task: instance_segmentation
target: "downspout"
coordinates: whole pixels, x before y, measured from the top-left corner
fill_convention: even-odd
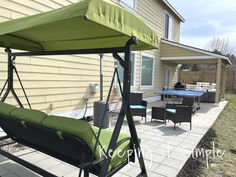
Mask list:
[[[99,54],[100,58],[100,101],[103,101],[103,56],[105,56],[101,53]]]

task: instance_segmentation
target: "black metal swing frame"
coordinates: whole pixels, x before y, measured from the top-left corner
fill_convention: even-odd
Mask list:
[[[136,176],[141,176],[146,177],[147,173],[142,152],[141,149],[140,144],[134,122],[133,118],[130,112],[129,103],[130,90],[131,76],[131,67],[130,62],[131,50],[131,46],[138,43],[136,37],[132,37],[132,38],[128,40],[124,47],[110,48],[87,49],[75,50],[53,51],[31,52],[20,52],[12,53],[9,48],[5,49],[8,55],[8,77],[6,82],[1,92],[2,93],[7,85],[5,93],[1,99],[1,103],[5,101],[11,91],[19,106],[23,108],[23,105],[14,90],[13,81],[14,80],[13,75],[14,71],[15,71],[20,82],[24,93],[28,103],[30,107],[31,107],[24,89],[19,77],[18,73],[14,64],[16,57],[25,56],[55,55],[78,54],[93,54],[108,53],[112,53],[114,58],[118,60],[120,64],[124,69],[123,83],[122,96],[123,96],[121,109],[114,129],[108,149],[107,153],[108,155],[110,149],[113,153],[118,144],[117,145],[118,136],[119,136],[124,119],[126,116],[131,136],[131,140],[134,146],[135,151],[138,159],[141,171],[142,172]],[[1,149],[0,154],[12,160],[41,175],[48,177],[56,176],[40,168],[9,153]],[[111,161],[112,152],[110,157],[109,155],[104,160],[101,166],[101,169],[99,173],[99,177],[111,176],[113,175],[127,164],[129,162],[125,162],[111,172],[108,173],[108,168]],[[91,164],[87,164],[87,166],[84,170],[84,175],[89,177],[89,168]],[[125,55],[124,60],[120,57],[118,53],[124,53]],[[0,142],[9,138],[8,136],[0,138]],[[24,144],[24,142],[21,143]]]

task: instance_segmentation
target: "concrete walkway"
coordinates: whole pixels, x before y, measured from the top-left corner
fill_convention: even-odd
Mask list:
[[[158,102],[149,104],[148,115],[148,121],[146,125],[139,117],[135,117],[135,121],[138,133],[142,143],[141,142],[145,157],[145,161],[149,176],[158,177],[173,177],[177,175],[184,165],[190,156],[193,150],[205,134],[215,121],[221,112],[227,104],[227,101],[222,101],[218,107],[215,107],[214,104],[201,104],[201,108],[193,117],[193,127],[191,131],[189,129],[189,123],[183,123],[174,130],[172,121],[168,122],[166,126],[163,124],[156,121],[150,122],[151,118],[150,117],[151,107],[162,103]],[[78,169],[46,155],[32,150],[33,149],[25,149],[14,154],[37,165],[58,176],[73,177],[78,176]],[[0,157],[0,177],[34,177],[39,176],[32,172],[13,162],[1,156]],[[135,164],[131,163],[121,170],[114,176],[121,177],[132,177],[137,175],[140,171],[137,161]],[[129,131],[125,121],[123,128],[123,131]]]

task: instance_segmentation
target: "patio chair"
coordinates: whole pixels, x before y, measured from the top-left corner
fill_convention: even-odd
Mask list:
[[[152,107],[152,112],[151,121],[153,121],[153,119],[164,122],[165,124],[165,109],[167,108],[163,107]]]
[[[175,109],[177,105],[178,107],[179,105],[182,106],[180,105],[184,106],[188,106],[193,108],[194,102],[194,98],[190,97],[183,97],[182,103],[178,104],[166,104],[166,108],[168,108]],[[192,112],[194,112],[193,109]]]
[[[147,102],[143,100],[143,98],[142,93],[130,93],[130,100],[129,98],[130,104],[130,109],[132,116],[141,116],[143,120],[144,117],[145,119],[145,124],[146,122],[146,114],[147,106]]]
[[[174,107],[168,107],[166,108],[166,112],[165,119],[167,120],[171,120],[174,124],[174,129],[175,131],[176,124],[179,123],[181,124],[183,122],[189,122],[190,124],[190,131],[192,128],[192,107],[188,106],[181,105],[177,105],[173,108]]]

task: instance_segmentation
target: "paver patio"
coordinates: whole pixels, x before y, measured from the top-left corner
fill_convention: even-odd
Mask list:
[[[141,144],[144,152],[146,166],[148,171],[149,176],[157,177],[160,176],[173,177],[177,175],[182,168],[194,149],[205,134],[212,125],[218,116],[227,104],[227,101],[222,101],[217,107],[213,104],[201,103],[201,109],[195,113],[192,120],[194,126],[190,132],[189,127],[189,123],[183,123],[174,130],[172,121],[168,122],[166,126],[162,123],[156,121],[150,122],[151,118],[151,107],[162,104],[162,102],[155,102],[148,105],[149,109],[148,110],[147,124],[144,124],[144,120],[140,120],[140,117],[135,117],[135,120],[137,131],[142,142]],[[39,152],[37,152],[31,149],[25,149],[14,154],[20,157],[35,164],[58,176],[73,177],[78,175],[79,170],[74,167],[64,163],[58,160]],[[34,177],[38,175],[23,167],[1,156],[0,157],[0,176],[5,177]],[[132,162],[115,175],[117,177],[131,177],[135,176],[140,172],[138,162],[134,164]],[[125,122],[122,131],[129,131]],[[0,135],[5,133],[2,132]]]

